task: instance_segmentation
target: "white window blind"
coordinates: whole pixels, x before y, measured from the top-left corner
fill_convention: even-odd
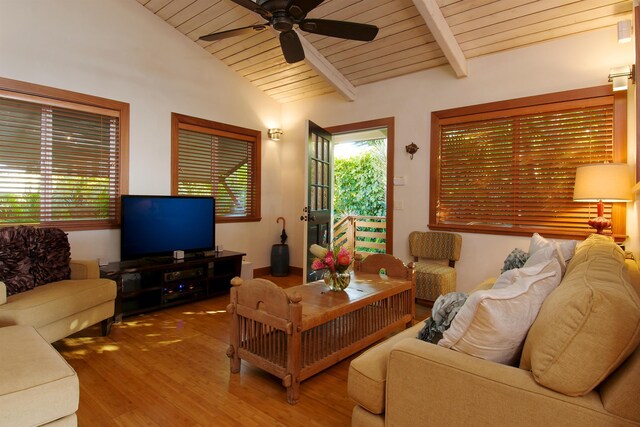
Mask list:
[[[236,128],[236,132],[222,129],[213,122],[197,119],[199,125],[189,124],[185,116],[175,115],[180,117],[177,133],[177,169],[174,173],[175,178],[174,189],[177,195],[202,195],[213,196],[216,201],[216,217],[218,222],[250,220],[258,220],[260,215],[259,196],[259,162],[257,156],[259,139],[257,131],[243,132],[243,128]]]
[[[120,111],[65,102],[54,102],[50,99],[25,96],[28,101],[14,95],[4,97],[0,93],[0,225],[35,224],[64,227],[68,229],[101,228],[116,226],[119,214],[118,200],[120,191]]]

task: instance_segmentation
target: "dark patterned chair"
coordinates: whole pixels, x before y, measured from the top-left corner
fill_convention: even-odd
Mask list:
[[[439,296],[456,291],[456,277],[455,262],[460,259],[462,238],[458,233],[438,232],[430,232],[412,231],[409,236],[409,243],[410,253],[414,260],[414,268],[416,272],[416,299],[432,304]]]

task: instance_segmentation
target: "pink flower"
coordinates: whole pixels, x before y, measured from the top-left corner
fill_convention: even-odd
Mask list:
[[[334,261],[333,254],[332,252],[328,252],[323,261],[324,261],[324,263],[329,269],[333,270],[334,268]]]
[[[314,270],[320,270],[325,268],[325,266],[323,262],[319,259],[315,259],[312,263],[311,268]]]
[[[342,266],[347,266],[351,264],[352,259],[351,255],[347,249],[343,246],[342,246],[339,251],[337,256],[338,264]]]

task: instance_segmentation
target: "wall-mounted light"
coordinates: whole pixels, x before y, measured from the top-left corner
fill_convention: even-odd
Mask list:
[[[614,92],[615,91],[627,90],[628,86],[628,81],[630,78],[632,82],[635,83],[635,64],[632,65],[614,68],[611,69],[608,77],[608,81],[612,83]]]
[[[617,31],[618,43],[626,43],[632,41],[632,36],[633,28],[631,20],[622,20],[617,23]]]
[[[406,146],[405,145],[406,152],[410,154],[410,158],[411,160],[413,159],[413,155],[417,152],[419,148],[416,144],[412,142],[412,143]]]
[[[275,141],[279,141],[283,133],[281,129],[279,128],[270,128],[267,133],[270,140]]]

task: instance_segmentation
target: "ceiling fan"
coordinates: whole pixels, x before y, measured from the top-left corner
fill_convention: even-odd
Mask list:
[[[270,26],[280,32],[279,39],[285,59],[288,63],[294,63],[303,60],[305,56],[303,47],[297,34],[293,29],[295,25],[306,32],[346,39],[362,41],[372,41],[378,33],[378,28],[374,25],[342,21],[319,19],[306,19],[306,15],[312,10],[321,4],[324,0],[255,0],[230,0],[239,5],[258,14],[265,19],[265,23],[214,33],[202,36],[198,39],[205,41],[214,41],[263,30]]]

